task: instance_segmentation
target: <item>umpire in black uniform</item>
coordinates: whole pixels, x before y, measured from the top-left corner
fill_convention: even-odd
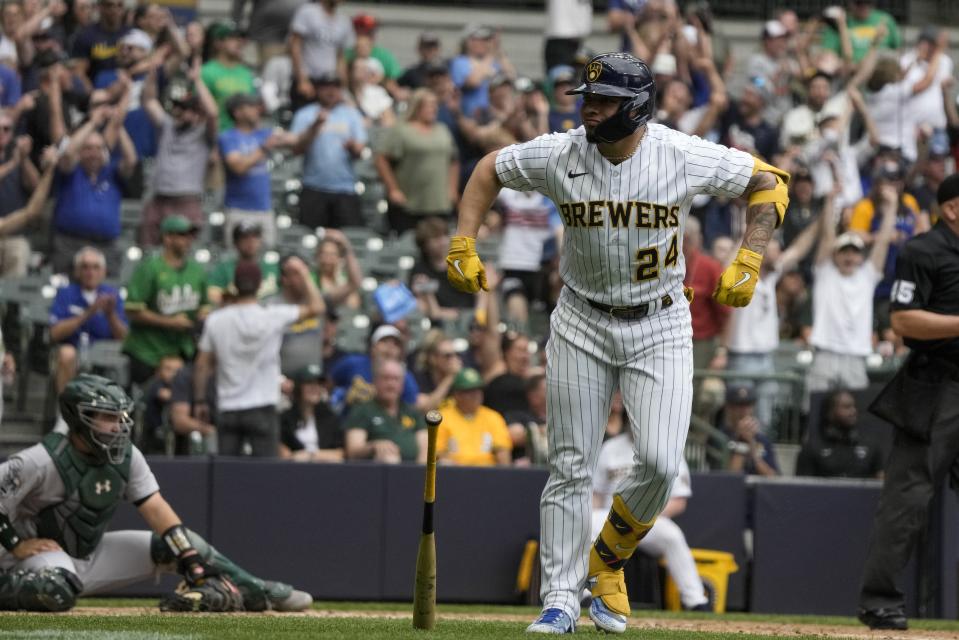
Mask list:
[[[872,629],[907,629],[903,594],[895,584],[908,560],[926,520],[928,505],[948,473],[952,473],[953,488],[959,490],[959,173],[944,179],[937,192],[941,218],[932,230],[908,241],[898,256],[895,281],[891,294],[891,325],[913,352],[870,409],[897,426],[893,449],[887,462],[884,483],[868,551],[860,597],[859,619]]]

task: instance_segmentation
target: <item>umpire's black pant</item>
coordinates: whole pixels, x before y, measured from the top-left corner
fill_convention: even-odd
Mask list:
[[[952,475],[953,489],[959,490],[959,398],[949,398],[942,402],[928,442],[897,429],[892,452],[886,465],[885,478],[869,544],[859,605],[865,609],[904,609],[905,599],[896,582],[908,561],[927,520],[927,510],[935,491],[942,485],[947,473]],[[956,382],[944,383],[949,392],[956,392]]]

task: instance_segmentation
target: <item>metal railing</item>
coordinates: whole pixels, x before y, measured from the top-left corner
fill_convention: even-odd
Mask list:
[[[698,370],[694,370],[694,383],[698,388],[704,380],[719,380],[726,384],[733,382],[739,382],[753,385],[757,392],[757,414],[763,423],[764,431],[774,442],[799,443],[802,435],[802,416],[805,407],[806,377],[804,372],[790,371],[767,374],[759,374],[740,371],[712,370]],[[723,399],[715,397],[710,404],[717,410],[723,405]],[[766,411],[769,415],[760,415]],[[700,414],[700,420],[706,419]]]

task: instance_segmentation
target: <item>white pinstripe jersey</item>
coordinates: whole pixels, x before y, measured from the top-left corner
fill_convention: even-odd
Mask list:
[[[553,200],[560,211],[565,228],[560,273],[565,284],[582,297],[607,305],[630,306],[680,293],[685,272],[682,245],[683,228],[693,197],[700,194],[733,197],[741,196],[752,174],[754,163],[751,155],[651,123],[634,156],[618,165],[611,164],[600,153],[595,144],[587,143],[584,128],[544,135],[525,143],[504,147],[497,155],[495,167],[501,186],[521,191],[537,190]]]

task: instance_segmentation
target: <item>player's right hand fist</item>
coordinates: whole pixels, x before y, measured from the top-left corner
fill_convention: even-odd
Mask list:
[[[481,290],[488,291],[485,269],[475,249],[475,239],[464,236],[454,236],[451,240],[450,249],[447,257],[448,271],[448,279],[454,288],[462,292],[475,293]]]

